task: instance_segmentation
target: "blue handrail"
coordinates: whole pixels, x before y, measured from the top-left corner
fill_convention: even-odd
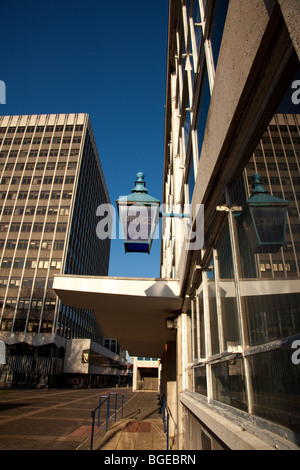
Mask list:
[[[91,412],[92,422],[91,437],[91,441],[90,450],[94,449],[93,448],[94,429],[95,419],[95,414],[98,408],[99,410],[101,406],[108,398],[108,396],[106,396],[104,401],[102,403],[101,400],[101,396],[99,400],[99,405]],[[98,420],[99,420],[100,413],[99,411]]]
[[[109,392],[109,394],[107,395],[103,395],[99,397],[99,403],[97,407],[91,412],[92,422],[91,439],[91,443],[90,450],[94,449],[93,448],[94,431],[96,410],[97,411],[98,409],[98,414],[97,427],[100,429],[105,429],[105,433],[106,432],[108,431],[108,427],[109,419],[114,419],[114,422],[116,422],[117,414],[117,405],[118,395],[121,395],[116,392]],[[107,402],[106,415],[106,419],[103,426],[100,426],[100,419],[101,407],[106,401]],[[110,410],[111,395],[115,395],[115,410],[114,415],[113,413],[114,418],[109,416]],[[122,420],[123,416],[124,395],[122,395],[121,418]]]
[[[161,412],[164,426],[164,433],[168,432],[167,433],[167,449],[165,450],[169,450],[169,414],[165,398],[163,395],[162,400],[162,408]]]

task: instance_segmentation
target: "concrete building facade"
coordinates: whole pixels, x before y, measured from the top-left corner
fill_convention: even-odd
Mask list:
[[[71,344],[86,338],[102,347],[101,353],[110,357],[110,345],[104,350],[105,339],[92,311],[85,309],[71,309],[58,301],[52,289],[54,273],[73,273],[107,275],[110,249],[110,239],[100,240],[95,236],[96,210],[99,205],[110,201],[89,117],[85,114],[55,114],[27,116],[0,116],[0,163],[1,177],[0,200],[0,266],[0,339],[6,343],[7,364],[0,366],[0,385],[56,385],[62,383],[68,354],[72,354]],[[68,368],[68,384],[78,380],[83,363],[81,357],[78,363],[73,362],[72,371]],[[93,374],[86,372],[81,376],[80,383],[91,383]],[[120,351],[115,359],[126,368],[125,360]],[[121,369],[115,369],[112,375],[121,374]],[[96,375],[93,379],[98,383],[100,379]],[[99,368],[99,376],[104,374]]]
[[[135,391],[150,390],[157,391],[158,395],[161,395],[161,363],[160,359],[156,358],[142,357],[133,357],[133,377],[132,390]]]
[[[300,31],[293,19],[299,15],[299,3],[291,1],[170,1],[163,201],[170,209],[191,204],[193,209],[193,229],[196,234],[196,204],[204,204],[204,243],[200,250],[190,250],[189,245],[176,237],[176,221],[172,220],[165,224],[162,242],[161,276],[179,279],[183,308],[177,319],[177,340],[173,347],[163,358],[163,369],[171,364],[173,379],[166,394],[177,407],[173,429],[179,449],[227,449],[298,448],[300,419],[298,397],[300,382],[299,364],[293,360],[293,346],[298,345],[300,296],[299,273],[299,110],[293,101],[293,85],[299,76],[299,43]],[[286,244],[275,253],[253,253],[235,210],[243,208],[250,197],[253,173],[259,173],[266,188],[274,195],[289,201]]]

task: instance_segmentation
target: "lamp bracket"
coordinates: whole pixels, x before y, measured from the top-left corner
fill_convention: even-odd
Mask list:
[[[159,215],[162,219],[162,217],[179,218],[190,218],[192,217],[188,214],[172,213],[164,213],[160,212]]]

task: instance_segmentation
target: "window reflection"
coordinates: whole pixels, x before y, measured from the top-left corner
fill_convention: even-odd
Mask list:
[[[217,354],[220,350],[219,339],[218,316],[216,301],[216,288],[214,280],[208,280],[208,286],[209,308],[210,321],[211,335],[211,344],[212,354]]]
[[[223,233],[218,242],[216,247],[220,280],[219,285],[219,294],[221,307],[224,344],[225,350],[232,351],[237,345],[241,344],[241,340],[239,330],[238,315],[236,293],[234,279],[232,252],[228,224],[227,223],[224,229]]]
[[[213,383],[212,381],[213,389],[213,398],[221,402],[242,410],[247,411],[247,405],[245,387],[245,381],[243,363],[241,358],[234,358],[229,361],[212,365]]]
[[[200,14],[199,3],[198,1],[194,1],[193,19],[195,26],[195,33],[196,45],[198,53],[199,53],[199,47],[201,43],[202,35],[202,28],[200,27],[201,19]]]
[[[198,141],[198,153],[200,158],[203,140],[205,131],[207,118],[209,107],[211,97],[210,93],[208,75],[206,67],[205,68],[203,78],[203,82],[201,95],[200,102],[198,117],[197,133]]]
[[[281,338],[294,335],[300,331],[300,294],[293,294],[282,294],[251,296],[242,297],[245,308],[247,319],[249,342],[251,346],[262,344]]]
[[[195,184],[195,175],[193,161],[191,161],[189,173],[188,190],[189,188],[189,202],[191,205],[192,197],[193,193]]]
[[[206,370],[206,366],[204,365],[202,366],[196,367],[194,370],[194,384],[195,392],[199,393],[203,395],[207,396],[207,387]]]
[[[259,416],[275,421],[296,431],[300,431],[300,405],[299,401],[300,385],[300,370],[299,365],[294,365],[291,360],[291,348],[285,348],[259,354],[253,356],[249,358],[251,369],[254,399],[254,413]]]
[[[206,330],[205,326],[204,309],[203,295],[203,291],[202,288],[198,295],[198,299],[199,317],[198,329],[200,332],[200,357],[205,359],[206,355]]]
[[[192,342],[193,348],[192,355],[193,361],[198,361],[198,348],[197,331],[198,333],[197,324],[197,313],[196,302],[193,300],[191,303],[192,326]]]
[[[211,38],[211,40],[213,55],[215,68],[216,68],[220,50],[223,33],[229,2],[229,0],[218,0],[215,9],[215,19],[214,26]]]

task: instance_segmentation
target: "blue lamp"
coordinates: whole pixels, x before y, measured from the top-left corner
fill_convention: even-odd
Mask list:
[[[151,247],[156,227],[158,223],[160,202],[159,200],[149,195],[144,181],[145,175],[140,171],[136,176],[135,186],[129,195],[120,197],[116,202],[123,233],[125,253],[146,253],[150,254]]]

